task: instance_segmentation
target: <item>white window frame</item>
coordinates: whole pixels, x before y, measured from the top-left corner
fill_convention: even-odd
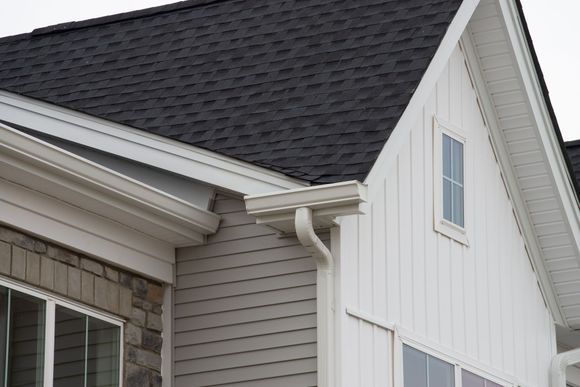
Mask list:
[[[402,344],[403,344],[422,352],[430,356],[438,359],[450,364],[454,367],[454,377],[455,387],[462,387],[462,371],[464,370],[504,387],[517,387],[517,384],[500,378],[485,371],[479,368],[471,366],[440,351],[437,351],[428,346],[422,345],[413,341],[402,340]],[[400,346],[401,356],[401,367],[404,367],[403,350],[403,345]],[[401,375],[403,375],[403,369],[401,369]],[[404,381],[402,377],[401,378],[404,387]]]
[[[43,387],[53,387],[54,356],[55,312],[56,305],[58,305],[119,327],[119,387],[123,387],[124,339],[124,320],[112,315],[98,311],[68,299],[44,292],[36,288],[12,280],[5,277],[0,277],[0,285],[45,301],[46,305],[45,314],[45,334],[44,357],[44,372]]]
[[[469,186],[467,183],[468,166],[467,159],[469,156],[466,134],[459,128],[451,124],[434,117],[433,124],[433,188],[434,230],[464,245],[469,246],[468,235],[467,231],[469,224],[468,209],[468,194]],[[448,220],[443,217],[443,165],[442,158],[443,134],[444,134],[463,144],[463,205],[463,214],[464,226],[462,227]]]

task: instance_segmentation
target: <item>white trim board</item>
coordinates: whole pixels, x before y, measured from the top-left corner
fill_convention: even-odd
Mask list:
[[[115,123],[27,97],[0,90],[0,119],[59,138],[93,148],[144,164],[150,165],[218,187],[242,194],[255,194],[309,186],[307,182],[292,178],[276,172],[193,146],[142,131],[128,126]]]

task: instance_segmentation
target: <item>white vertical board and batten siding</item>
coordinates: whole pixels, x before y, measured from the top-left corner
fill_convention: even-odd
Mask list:
[[[502,15],[507,6],[503,2],[484,0],[480,5],[468,30],[473,49],[473,62],[479,67],[478,71],[481,75],[481,82],[487,93],[489,108],[495,112],[497,129],[505,144],[505,153],[513,167],[514,180],[521,191],[523,203],[529,215],[529,220],[536,236],[539,251],[537,255],[544,260],[548,279],[544,282],[551,282],[564,318],[571,327],[580,327],[580,283],[570,280],[580,273],[580,264],[578,260],[578,250],[567,222],[563,203],[555,187],[553,171],[547,170],[548,158],[540,131],[553,131],[551,127],[537,128],[546,124],[534,115],[533,105],[527,97],[524,79],[520,72],[510,44],[516,45],[509,34]]]
[[[295,238],[280,238],[268,227],[255,224],[255,218],[247,215],[243,199],[217,195],[213,211],[222,216],[222,222],[217,233],[209,237],[207,245],[181,249],[177,253],[174,317],[175,332],[174,339],[174,370],[176,387],[228,385],[243,386],[316,386],[316,267],[314,261]]]
[[[548,385],[548,371],[553,349],[552,320],[540,290],[489,138],[461,49],[457,46],[392,165],[383,175],[375,174],[368,183],[369,199],[367,215],[341,218],[339,287],[339,310],[349,307],[395,325],[415,340],[510,381],[538,387]],[[433,120],[434,116],[461,128],[467,135],[465,165],[467,247],[433,230]],[[392,386],[392,377],[385,362],[390,355],[387,331],[344,313],[339,319],[341,335],[341,386]]]

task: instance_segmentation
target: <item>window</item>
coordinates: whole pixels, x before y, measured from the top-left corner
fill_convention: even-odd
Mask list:
[[[403,344],[403,383],[404,387],[453,387],[457,386],[466,387],[505,387],[514,385],[502,381],[498,383],[485,378],[465,369],[462,365],[457,362],[448,362],[414,348],[406,344]]]
[[[39,294],[25,294],[26,289],[15,289],[0,285],[0,364],[0,387],[16,386],[29,387],[118,387],[120,382],[121,339],[121,323],[104,316],[100,317],[91,312]]]
[[[404,387],[455,387],[454,374],[454,368],[452,365],[404,344],[403,351],[404,379]]]
[[[493,382],[477,375],[465,370],[462,370],[462,386],[465,387],[502,387],[501,385]]]
[[[467,238],[465,228],[466,221],[465,216],[465,147],[466,141],[460,130],[436,120],[434,134],[434,210],[434,226],[436,231],[467,245]]]
[[[463,169],[463,144],[455,139],[444,133],[442,135],[442,160],[443,170],[442,174],[443,196],[443,218],[462,228],[464,227],[464,202]]]

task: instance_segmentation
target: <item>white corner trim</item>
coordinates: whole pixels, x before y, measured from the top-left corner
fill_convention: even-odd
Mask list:
[[[460,6],[434,56],[410,101],[383,148],[364,182],[368,183],[375,180],[375,176],[383,176],[391,167],[395,161],[401,147],[406,143],[409,134],[414,123],[421,114],[424,105],[438,80],[469,21],[479,3],[479,0],[464,0]],[[371,185],[371,189],[379,189],[379,185]]]
[[[164,292],[162,310],[163,329],[162,334],[162,344],[161,353],[162,361],[161,365],[162,387],[173,387],[173,374],[174,358],[173,354],[174,350],[174,315],[173,311],[174,299],[174,290],[173,285],[167,283],[164,287]]]
[[[178,245],[203,243],[205,235],[216,232],[219,222],[219,216],[156,189],[49,144],[4,125],[0,124],[0,177],[57,198],[74,206],[93,212],[158,239]]]
[[[307,186],[307,183],[261,167],[213,152],[126,126],[37,100],[0,90],[0,117],[6,121],[59,138],[93,148],[144,164],[150,165],[218,187],[245,194],[253,194]]]

